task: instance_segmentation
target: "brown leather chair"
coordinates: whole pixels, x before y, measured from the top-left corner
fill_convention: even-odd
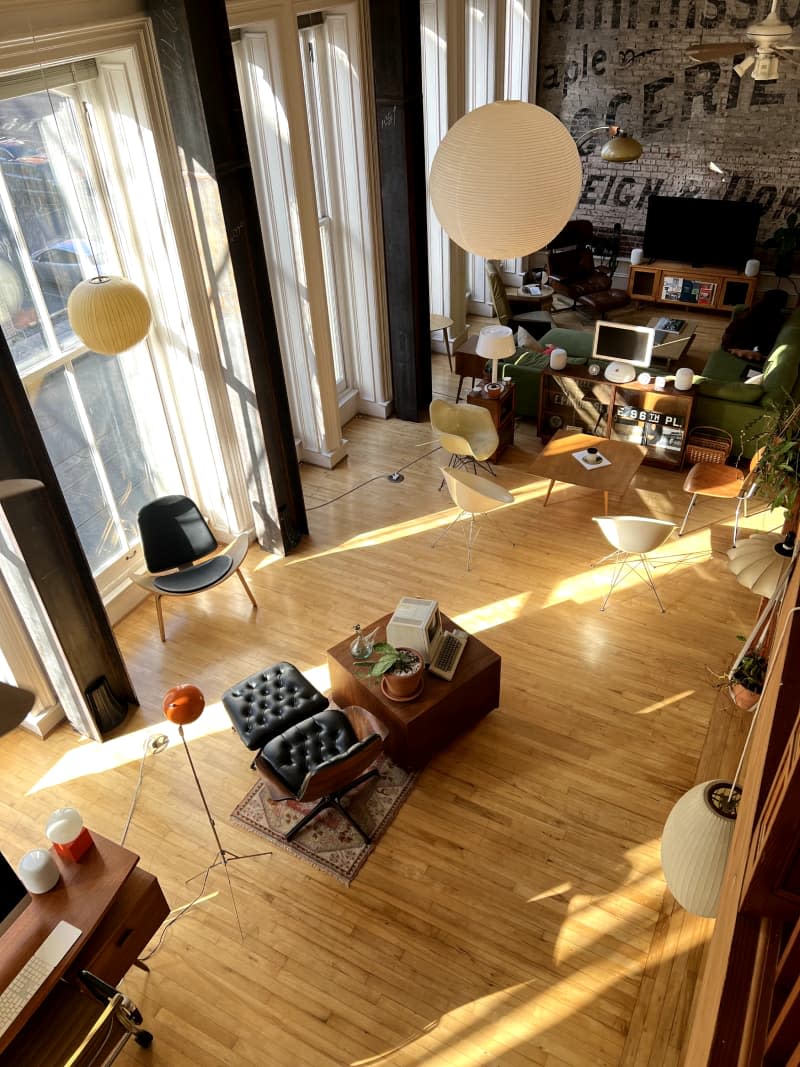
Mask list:
[[[593,235],[593,224],[587,220],[571,220],[553,240],[547,249],[547,268],[550,284],[554,290],[570,298],[574,307],[580,297],[611,289],[611,273],[596,267],[591,242]]]
[[[379,773],[376,767],[368,770],[381,753],[388,730],[377,718],[363,708],[353,706],[344,709],[328,708],[290,727],[270,740],[255,758],[255,767],[264,779],[272,800],[318,801],[314,808],[300,819],[286,834],[286,841],[290,840],[327,807],[335,807],[363,838],[368,843],[372,839],[340,802],[344,795]]]

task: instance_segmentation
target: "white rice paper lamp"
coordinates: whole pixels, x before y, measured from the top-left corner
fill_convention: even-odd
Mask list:
[[[736,577],[737,581],[758,595],[767,598],[772,597],[783,577],[792,556],[794,547],[794,538],[788,540],[782,534],[778,535],[762,532],[758,532],[741,541],[727,552],[729,561],[728,568]]]
[[[734,827],[739,790],[734,788],[733,800],[729,800],[730,782],[708,781],[695,786],[679,799],[670,813],[665,824],[661,844],[661,861],[666,882],[677,902],[690,913],[706,917],[716,917]]]
[[[429,187],[432,205],[440,223],[453,242],[472,253],[490,259],[512,259],[540,250],[563,228],[576,207],[582,183],[582,166],[577,146],[566,127],[549,111],[524,101],[496,101],[471,111],[454,124],[440,144],[431,167]]]
[[[69,295],[67,306],[68,319],[75,333],[91,350],[104,355],[116,355],[132,347],[145,337],[151,325],[152,315],[148,300],[140,288],[126,278],[100,275],[83,281],[76,286]]]
[[[476,348],[476,353],[492,361],[492,383],[497,382],[498,360],[516,355],[516,343],[511,328],[503,325],[491,325],[482,328],[479,333]]]

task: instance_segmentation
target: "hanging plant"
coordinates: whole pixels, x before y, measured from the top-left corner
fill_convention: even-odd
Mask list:
[[[740,708],[746,710],[754,706],[758,701],[763,690],[768,664],[767,657],[757,651],[745,653],[738,664],[731,673],[729,690],[734,703]]]

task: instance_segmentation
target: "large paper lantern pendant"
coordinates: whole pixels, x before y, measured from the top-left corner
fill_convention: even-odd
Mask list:
[[[152,321],[152,315],[148,299],[138,286],[123,277],[101,275],[81,282],[70,293],[67,304],[67,313],[70,324],[75,333],[91,350],[104,355],[115,355],[127,350],[145,338]]]
[[[568,130],[552,113],[536,105],[520,101],[497,101],[473,110],[456,122],[441,142],[432,163],[429,188],[432,205],[442,227],[456,244],[472,253],[490,259],[512,259],[540,250],[559,233],[576,208],[582,182],[582,168],[578,149]]]

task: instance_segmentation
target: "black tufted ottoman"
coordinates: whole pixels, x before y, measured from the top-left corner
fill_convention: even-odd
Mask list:
[[[302,674],[295,666],[286,661],[267,668],[234,685],[223,694],[222,702],[237,732],[248,749],[260,750],[272,739],[294,725],[326,709],[329,702]]]

